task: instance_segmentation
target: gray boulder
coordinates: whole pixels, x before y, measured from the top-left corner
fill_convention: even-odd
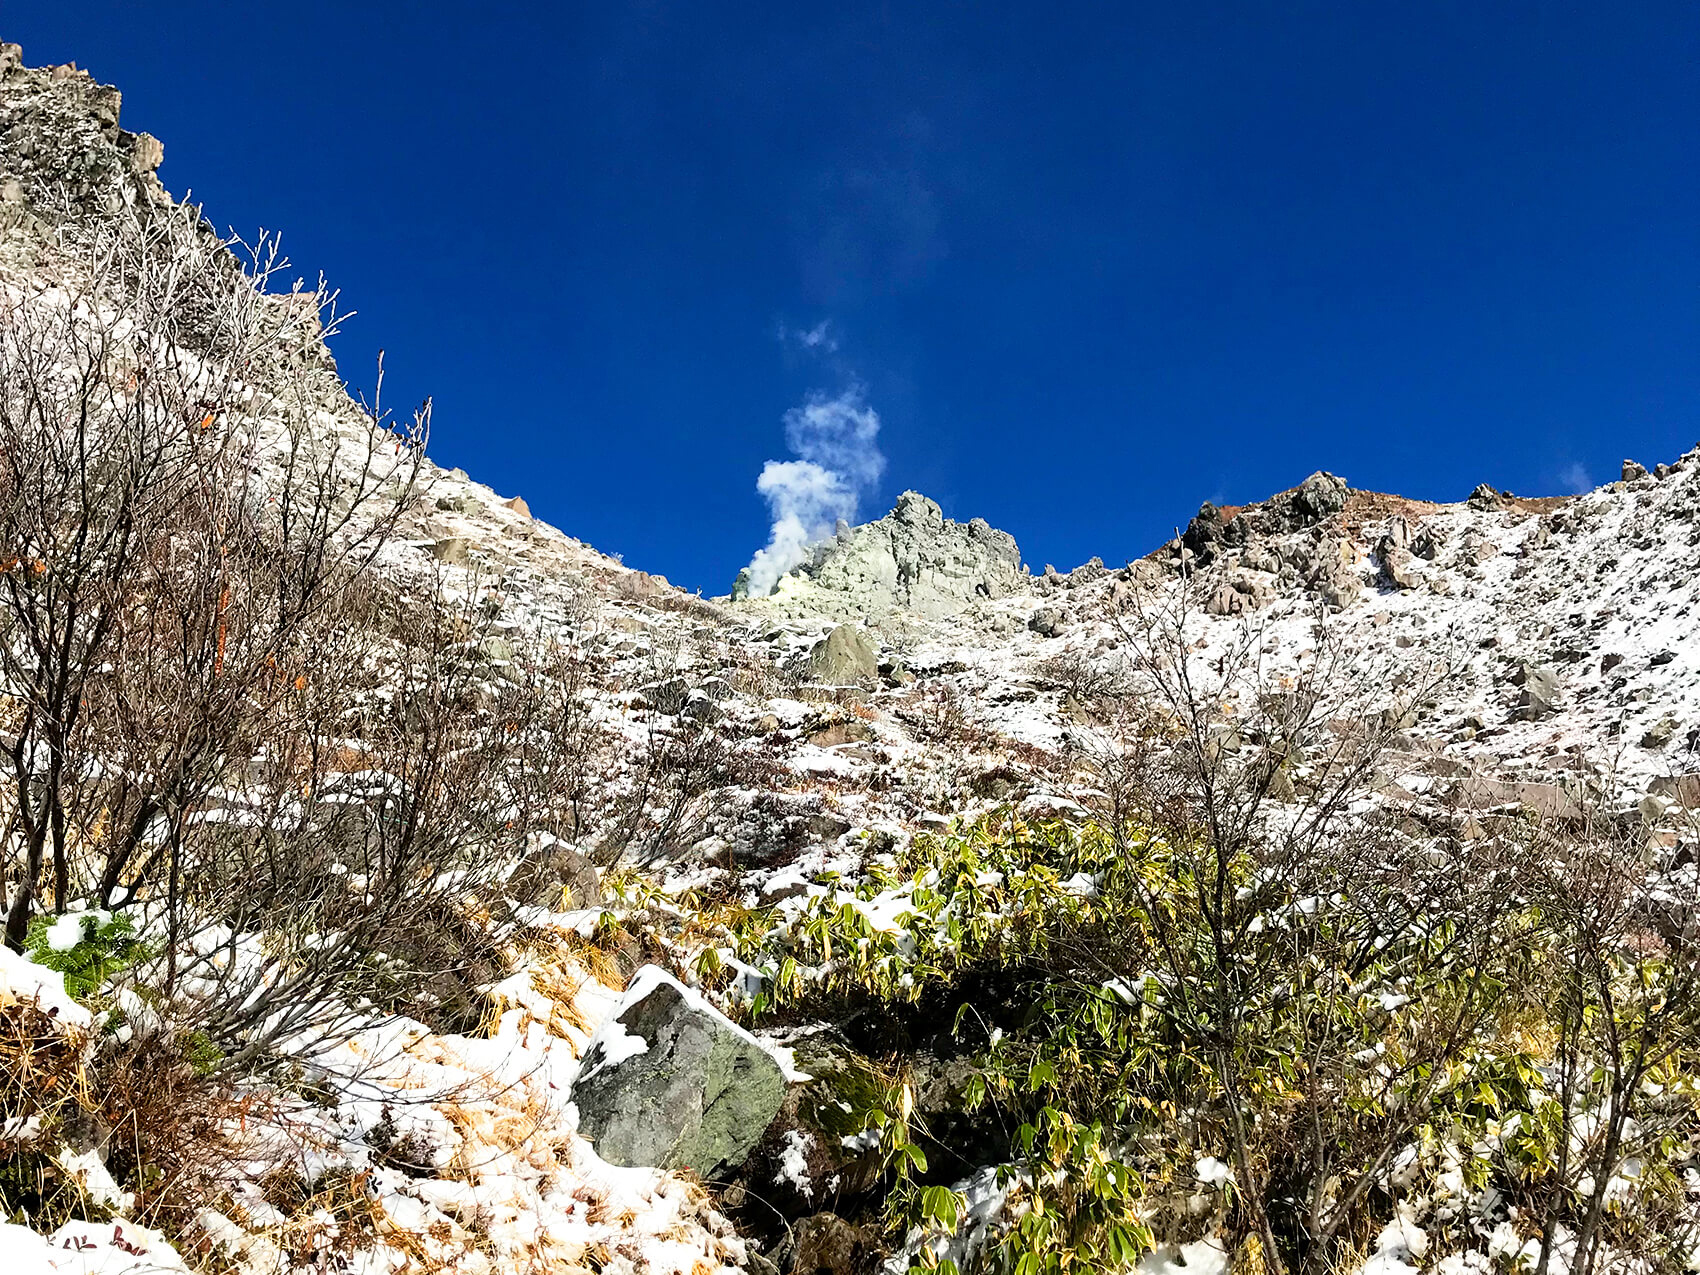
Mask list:
[[[1267,605],[1275,596],[1274,578],[1266,573],[1248,570],[1241,570],[1230,573],[1223,584],[1214,590],[1206,600],[1205,609],[1208,614],[1229,616],[1249,613]]]
[[[744,1163],[783,1104],[787,1085],[778,1063],[756,1040],[662,970],[647,965],[636,973],[621,1005],[596,1033],[586,1050],[570,1095],[578,1110],[580,1131],[593,1141],[598,1154],[610,1164],[691,1170],[710,1180]]]
[[[1576,792],[1562,785],[1547,783],[1506,781],[1485,777],[1468,777],[1454,786],[1450,799],[1458,806],[1467,809],[1484,810],[1507,805],[1517,805],[1528,809],[1545,818],[1570,819],[1583,816],[1585,809]]]
[[[1201,566],[1213,561],[1222,545],[1229,542],[1227,531],[1227,521],[1223,518],[1220,510],[1214,503],[1206,501],[1189,523],[1181,538],[1183,547],[1192,551],[1196,563]],[[1242,535],[1237,538],[1243,543]]]
[[[1229,586],[1222,586],[1211,593],[1206,602],[1205,607],[1207,614],[1222,616],[1242,615],[1247,609],[1245,597]]]
[[[691,691],[680,710],[681,716],[698,723],[709,724],[719,720],[722,714],[718,701],[702,688],[698,688]]]
[[[1254,610],[1265,606],[1274,600],[1278,582],[1273,574],[1250,568],[1234,572],[1228,578],[1229,585],[1245,599],[1245,610]]]
[[[1318,588],[1318,596],[1323,603],[1333,610],[1343,610],[1354,602],[1363,592],[1363,582],[1355,576],[1343,575],[1325,580]]]
[[[446,566],[465,566],[469,559],[469,542],[463,537],[449,537],[435,542],[430,549],[431,556]]]
[[[160,140],[145,132],[136,134],[130,145],[129,155],[131,171],[137,176],[144,176],[155,172],[164,161],[164,148]]]
[[[670,677],[643,687],[640,692],[649,705],[661,713],[671,715],[681,713],[690,695],[690,686],[683,677]]]
[[[1479,510],[1488,510],[1500,507],[1503,502],[1502,494],[1489,484],[1483,483],[1474,488],[1467,500],[1468,507]]]
[[[1464,533],[1457,554],[1457,560],[1461,565],[1475,566],[1497,555],[1499,551],[1497,545],[1476,528],[1469,528]]]
[[[1058,636],[1066,626],[1066,618],[1063,612],[1056,608],[1047,607],[1034,611],[1028,622],[1028,629],[1042,637],[1048,638]]]
[[[1392,542],[1391,537],[1385,537],[1378,548],[1383,574],[1390,583],[1401,590],[1408,590],[1420,587],[1424,579],[1423,574],[1414,567],[1415,556],[1407,548]]]
[[[1318,471],[1305,480],[1293,495],[1292,504],[1307,526],[1344,510],[1349,494],[1349,487],[1344,479],[1325,471]]]
[[[551,835],[543,835],[515,867],[508,879],[508,891],[515,900],[525,905],[545,905],[556,907],[586,908],[598,906],[603,902],[598,873],[590,859],[576,847]]]
[[[1700,809],[1700,773],[1658,776],[1653,779],[1649,786],[1651,793],[1667,798],[1673,803],[1690,810]]]
[[[1310,586],[1328,607],[1339,611],[1352,604],[1363,591],[1365,583],[1355,564],[1355,554],[1348,542],[1335,538],[1327,538],[1318,542],[1312,555],[1308,575]]]
[[[816,681],[833,686],[862,685],[871,682],[879,673],[877,652],[863,632],[855,626],[846,624],[837,626],[811,649],[808,665],[810,674]]]
[[[1558,712],[1562,693],[1562,686],[1556,674],[1543,667],[1528,665],[1518,670],[1512,680],[1522,688],[1514,714],[1518,720],[1536,720],[1552,716]]]
[[[1652,750],[1662,749],[1668,744],[1676,732],[1678,724],[1673,717],[1666,715],[1646,731],[1639,741],[1642,748]]]
[[[1250,530],[1279,535],[1313,527],[1340,513],[1346,506],[1351,491],[1346,480],[1327,471],[1317,471],[1292,490],[1278,494],[1260,506],[1252,506],[1232,519],[1218,523],[1218,532],[1211,531],[1211,517],[1221,518],[1214,506],[1207,505],[1189,526],[1186,548],[1194,548],[1193,541],[1217,538],[1225,545],[1244,545]]]
[[[1427,561],[1433,561],[1437,558],[1446,538],[1443,530],[1434,526],[1425,526],[1415,533],[1408,548],[1414,555]]]

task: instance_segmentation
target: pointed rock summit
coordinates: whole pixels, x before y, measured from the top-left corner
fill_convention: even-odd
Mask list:
[[[919,492],[905,491],[886,517],[854,527],[841,524],[833,538],[817,546],[811,558],[782,577],[770,597],[780,605],[822,614],[871,618],[899,609],[929,619],[945,618],[971,608],[978,600],[1000,598],[1025,587],[1028,577],[1015,538],[977,517],[964,524],[945,517],[939,505]]]

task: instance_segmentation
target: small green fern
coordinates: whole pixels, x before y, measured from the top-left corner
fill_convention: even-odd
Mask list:
[[[24,947],[30,961],[63,975],[67,993],[80,1002],[94,996],[114,976],[126,969],[147,952],[146,944],[136,938],[130,917],[96,909],[59,916],[43,915],[32,920]]]

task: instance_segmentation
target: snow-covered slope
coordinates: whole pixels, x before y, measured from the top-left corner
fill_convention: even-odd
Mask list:
[[[378,566],[388,578],[427,585],[491,618],[478,652],[499,679],[551,641],[566,651],[592,732],[595,787],[574,835],[589,856],[647,870],[642,903],[689,958],[687,889],[754,905],[825,890],[891,845],[1001,806],[1066,816],[1095,797],[1080,756],[1116,744],[1101,688],[1138,683],[1128,655],[1142,617],[1192,598],[1185,633],[1202,667],[1250,645],[1270,686],[1297,677],[1330,643],[1398,718],[1402,732],[1377,781],[1378,799],[1462,827],[1476,811],[1512,805],[1563,818],[1589,803],[1635,807],[1658,828],[1668,801],[1700,805],[1700,642],[1693,637],[1700,592],[1700,451],[1572,499],[1520,499],[1486,489],[1444,506],[1358,490],[1327,474],[1254,506],[1205,510],[1174,545],[1104,545],[1105,557],[1067,574],[1025,575],[1012,539],[979,521],[959,527],[913,493],[872,529],[849,530],[774,599],[708,600],[611,558],[531,516],[524,500],[423,460]],[[481,989],[492,1012],[485,1037],[440,1033],[408,1020],[355,1038],[313,1078],[314,1095],[270,1093],[278,1119],[254,1135],[198,1224],[204,1238],[264,1270],[334,1243],[334,1234],[283,1236],[260,1182],[288,1160],[372,1174],[385,1269],[723,1270],[746,1265],[746,1249],[702,1190],[675,1174],[608,1167],[578,1133],[567,1095],[575,1060],[616,993],[564,954],[601,913],[538,908],[520,919],[559,946],[528,949],[510,976]],[[66,67],[27,71],[10,45],[0,52],[0,288],[51,284],[54,238],[97,220],[171,207],[157,176],[159,143],[119,128],[117,93]],[[298,343],[283,353],[315,429],[365,458],[376,425],[347,395],[315,326],[304,316]],[[630,808],[668,747],[700,750],[692,783]],[[262,437],[293,410],[259,368],[237,422]],[[825,639],[848,618],[868,647],[863,663],[829,664]],[[431,1147],[432,1162],[402,1171],[384,1162],[399,1129]],[[614,898],[608,911],[626,916],[640,905]]]

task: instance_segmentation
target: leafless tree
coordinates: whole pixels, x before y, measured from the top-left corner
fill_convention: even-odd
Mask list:
[[[561,650],[500,661],[490,657],[493,616],[472,587],[371,570],[414,495],[430,408],[392,429],[379,405],[352,421],[322,342],[335,325],[334,295],[322,288],[276,297],[265,290],[284,264],[269,239],[248,250],[246,271],[188,209],[143,223],[122,220],[67,245],[44,273],[60,286],[11,290],[0,320],[0,671],[8,701],[9,799],[3,832],[11,879],[6,936],[17,947],[42,904],[62,911],[79,896],[135,913],[164,941],[138,977],[152,980],[161,1013],[187,1013],[239,1068],[283,1042],[331,1038],[383,994],[467,965],[494,884],[531,828],[558,828],[584,801],[582,687]]]
[[[6,941],[17,947],[39,902],[49,861],[52,905],[61,911],[84,882],[73,880],[72,844],[101,834],[113,859],[103,769],[82,764],[104,726],[92,716],[123,656],[166,638],[179,656],[175,695],[200,694],[205,724],[228,720],[210,701],[234,701],[249,688],[232,635],[246,617],[249,653],[268,659],[331,593],[329,579],[381,545],[389,523],[371,501],[385,480],[371,462],[387,450],[398,469],[417,464],[418,439],[370,430],[363,458],[315,428],[299,376],[261,366],[335,328],[335,297],[322,288],[282,298],[265,295],[266,284],[285,266],[272,239],[252,248],[246,273],[190,208],[141,220],[123,219],[70,238],[45,256],[33,281],[6,289],[0,321],[0,676],[12,704],[5,842],[15,885],[7,906]],[[182,788],[216,748],[202,733],[132,772]],[[262,447],[284,456],[285,480],[265,491],[258,459]],[[271,439],[262,439],[256,410],[268,412]]]
[[[597,841],[595,855],[598,864],[648,867],[681,853],[706,835],[711,810],[711,795],[729,781],[732,758],[728,742],[710,725],[686,719],[674,724],[654,723],[645,731],[643,743],[631,759],[624,784],[612,802],[603,831]]]
[[[1089,967],[1123,983],[1154,971],[1160,989],[1153,1001],[1177,1040],[1204,1053],[1217,1084],[1239,1204],[1272,1269],[1279,1270],[1296,1234],[1305,1261],[1327,1261],[1333,1242],[1430,1110],[1443,1060],[1460,1056],[1493,1006],[1492,968],[1508,955],[1503,938],[1512,898],[1504,883],[1517,867],[1486,849],[1436,845],[1366,800],[1384,781],[1378,767],[1412,714],[1451,673],[1443,652],[1396,684],[1336,640],[1323,615],[1315,616],[1312,650],[1296,664],[1272,665],[1273,631],[1261,622],[1208,621],[1190,580],[1116,618],[1125,691],[1110,701],[1111,727],[1087,753],[1098,777],[1103,818],[1128,863],[1160,855],[1162,873],[1132,873],[1140,923],[1108,942],[1096,935]],[[1391,1020],[1374,1003],[1404,1004],[1403,987],[1436,992],[1404,1012],[1401,1032],[1378,1039]],[[1272,1069],[1301,1101],[1269,1110],[1257,1088]],[[1218,624],[1212,644],[1198,641],[1205,624]],[[1276,1196],[1289,1216],[1274,1217]]]

